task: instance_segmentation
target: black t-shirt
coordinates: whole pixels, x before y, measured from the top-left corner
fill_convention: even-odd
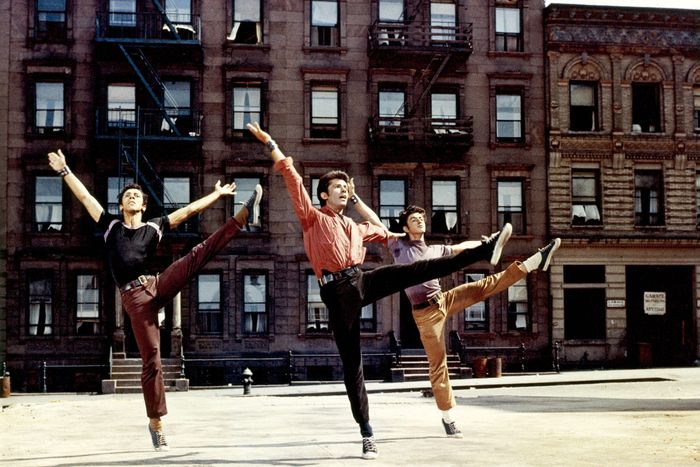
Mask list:
[[[103,212],[98,221],[98,226],[104,233],[103,237],[107,248],[107,258],[114,280],[120,287],[142,275],[154,273],[150,270],[150,259],[155,253],[158,244],[163,235],[170,227],[168,217],[164,216],[148,220],[138,228],[130,228],[123,223],[123,217]]]

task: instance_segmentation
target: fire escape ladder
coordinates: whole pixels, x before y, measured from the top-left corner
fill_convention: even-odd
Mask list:
[[[119,48],[143,85],[152,100],[160,111],[164,120],[168,125],[172,132],[177,136],[182,136],[174,121],[168,113],[165,107],[165,101],[159,96],[166,95],[167,97],[168,92],[158,73],[143,52],[141,48],[119,44]]]
[[[124,177],[128,174],[133,174],[133,178],[139,183],[148,194],[152,202],[158,207],[161,212],[165,212],[162,196],[164,184],[145,154],[139,152],[137,143],[133,145],[120,142],[118,147],[120,160],[119,165],[120,177]]]
[[[432,56],[430,61],[427,66],[423,69],[414,89],[415,93],[419,95],[414,104],[408,111],[405,118],[412,118],[423,101],[451,58],[451,53],[447,52],[448,53],[437,53]],[[433,68],[437,65],[437,69]]]
[[[407,23],[413,22],[420,12],[424,5],[424,0],[419,0],[414,6],[409,15],[406,16],[405,13],[407,12],[407,8],[404,9],[404,17]]]
[[[163,21],[167,26],[169,30],[174,36],[175,40],[180,41],[181,39],[177,31],[176,27],[171,21],[167,15],[166,11],[162,3],[158,0],[151,0],[153,5],[155,6],[160,13],[162,17]]]

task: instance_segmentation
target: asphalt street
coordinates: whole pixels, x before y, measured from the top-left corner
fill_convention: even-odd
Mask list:
[[[17,394],[0,400],[0,464],[11,466],[119,466],[142,465],[217,466],[304,465],[554,466],[589,466],[700,465],[700,368],[675,368],[667,369],[588,371],[478,379],[454,380],[457,405],[454,414],[465,438],[446,439],[433,398],[422,395],[428,383],[368,383],[371,416],[379,451],[378,460],[361,460],[361,440],[341,384],[253,387],[251,394],[244,397],[241,387],[213,389],[195,389],[182,393],[168,393],[169,415],[164,418],[166,435],[171,448],[169,452],[153,452],[146,428],[147,421],[141,395]]]

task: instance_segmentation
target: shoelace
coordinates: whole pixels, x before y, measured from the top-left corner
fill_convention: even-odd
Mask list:
[[[366,452],[376,452],[376,448],[374,440],[371,438],[363,438],[363,451]]]
[[[456,426],[455,422],[449,422],[451,423],[446,423],[447,430],[449,434],[454,434],[458,432],[459,431]]]
[[[157,446],[159,447],[163,446],[167,446],[167,443],[164,436],[161,432],[156,432],[156,436]]]

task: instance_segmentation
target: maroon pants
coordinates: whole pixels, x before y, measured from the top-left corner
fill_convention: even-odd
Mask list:
[[[241,227],[235,219],[231,219],[204,241],[193,248],[189,253],[172,264],[156,277],[150,280],[143,286],[137,287],[121,294],[123,306],[130,318],[132,328],[143,363],[141,381],[148,418],[156,418],[167,414],[164,382],[160,354],[160,333],[158,325],[158,310],[174,298],[181,290],[208,261],[226,246],[230,239],[238,233]]]

